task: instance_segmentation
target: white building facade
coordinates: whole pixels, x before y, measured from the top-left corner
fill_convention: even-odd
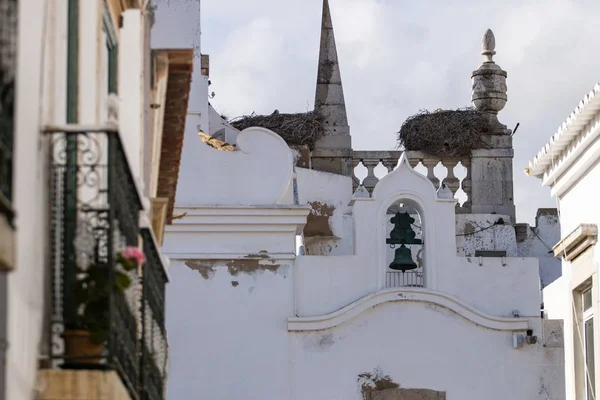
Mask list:
[[[313,153],[320,168],[299,168],[297,154],[277,132],[255,126],[220,138],[235,146],[208,146],[197,134],[213,133],[212,121],[193,120],[208,102],[203,84],[193,84],[178,185],[173,224],[167,228],[163,250],[171,259],[167,308],[171,363],[168,391],[169,398],[270,399],[313,400],[350,399],[565,399],[562,321],[541,316],[541,274],[555,280],[557,263],[538,242],[556,234],[558,227],[555,211],[539,212],[536,227],[515,223],[512,190],[512,144],[509,131],[496,119],[506,100],[505,72],[493,62],[495,44],[491,30],[483,39],[484,62],[473,75],[475,107],[489,118],[492,128],[485,138],[492,144],[459,160],[437,158],[423,151],[389,152],[356,152],[351,149],[329,3],[324,1],[320,67],[331,68],[330,80],[319,74],[316,102],[336,115],[323,130],[336,137],[321,141]],[[399,220],[413,217],[410,227],[415,236],[407,244],[411,262],[389,244]],[[187,11],[181,0],[157,8],[157,27]],[[357,182],[350,169],[360,163],[367,169],[367,177]],[[190,38],[191,26],[181,27],[179,35],[171,39],[182,44]],[[390,173],[378,179],[372,172],[381,163]],[[468,171],[460,180],[453,172],[459,161]],[[440,163],[447,169],[446,177],[436,177],[432,170]],[[469,198],[459,206],[455,197],[460,186]],[[388,268],[394,262],[399,265],[415,264],[408,272]]]
[[[549,142],[530,163],[527,173],[542,180],[542,185],[550,187],[552,196],[556,197],[560,212],[561,236],[553,248],[555,257],[562,259],[562,273],[560,278],[545,288],[543,295],[545,309],[549,318],[564,319],[565,335],[565,362],[567,399],[593,399],[598,397],[596,383],[600,381],[600,372],[597,366],[600,361],[598,318],[599,287],[598,276],[599,256],[597,246],[598,225],[600,221],[600,213],[595,201],[600,175],[600,86],[596,85],[584,98],[552,137]]]
[[[76,398],[164,398],[167,357],[166,333],[164,327],[164,287],[169,278],[166,269],[168,261],[159,251],[169,198],[162,198],[156,186],[161,176],[162,129],[168,94],[164,88],[173,75],[167,73],[168,67],[192,69],[192,50],[150,52],[151,10],[143,0],[79,0],[57,1],[29,0],[1,0],[0,5],[1,18],[2,122],[0,153],[1,209],[0,224],[0,333],[2,360],[0,379],[0,398],[14,400]],[[111,314],[110,334],[92,365],[70,358],[63,333],[70,328],[69,310],[77,310],[71,285],[78,279],[76,268],[93,262],[117,269],[117,254],[125,245],[140,248],[146,259],[131,276],[133,286],[122,296],[110,295],[105,307]],[[3,96],[7,87],[14,89],[14,101]],[[9,27],[14,42],[9,50]],[[187,93],[178,99],[187,103]],[[13,51],[14,63],[6,56]],[[14,114],[6,113],[9,106],[14,108]],[[162,68],[158,60],[167,60]]]

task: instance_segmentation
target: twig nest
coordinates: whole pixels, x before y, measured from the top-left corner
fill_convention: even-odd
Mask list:
[[[310,150],[314,149],[315,142],[323,135],[322,124],[323,117],[315,111],[305,112],[307,113],[284,114],[277,110],[270,115],[260,115],[254,114],[246,116],[230,121],[230,124],[238,130],[242,130],[251,127],[260,127],[272,130],[283,138],[289,146],[308,146]]]
[[[481,136],[490,130],[489,120],[483,113],[471,108],[455,110],[437,110],[433,112],[422,110],[418,113],[406,119],[397,135],[398,145],[408,151],[421,151],[439,157],[468,157],[473,149],[484,148],[484,144]]]

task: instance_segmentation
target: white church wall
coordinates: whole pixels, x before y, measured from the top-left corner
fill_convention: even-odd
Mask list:
[[[553,388],[555,383],[550,372],[560,368],[541,345],[525,345],[520,349],[512,349],[512,332],[492,330],[477,325],[452,311],[437,305],[415,302],[386,303],[365,312],[337,327],[316,332],[286,332],[284,321],[294,314],[294,277],[292,265],[284,262],[271,269],[240,269],[229,261],[210,263],[188,261],[173,263],[171,269],[172,283],[169,287],[167,315],[172,316],[194,304],[210,304],[212,307],[196,307],[192,318],[168,320],[172,356],[176,357],[171,365],[168,397],[178,398],[191,393],[213,398],[234,399],[250,393],[257,398],[361,399],[357,375],[379,368],[404,388],[428,388],[447,392],[448,396],[469,399],[503,399],[507,398],[560,399]],[[541,323],[533,318],[531,326],[539,333]],[[338,257],[318,257],[331,260]],[[458,359],[461,367],[455,368]]]
[[[334,328],[313,332],[292,332],[293,353],[298,359],[292,366],[297,399],[362,399],[358,382],[359,375],[379,369],[403,388],[426,388],[446,392],[447,399],[562,399],[560,357],[553,357],[557,351],[546,349],[539,344],[525,345],[519,349],[512,349],[512,333],[484,328],[441,306],[417,302],[398,302],[379,305]],[[533,325],[539,326],[539,319]]]
[[[196,133],[195,140],[187,141],[188,135],[184,139],[182,161],[176,200],[176,206],[185,206],[202,204],[237,205],[293,204],[292,193],[293,156],[285,141],[274,132],[261,128],[248,128],[238,134],[236,151],[226,151],[218,150],[202,142]],[[189,127],[187,123],[186,132]]]
[[[524,257],[537,257],[539,261],[540,276],[542,289],[544,288],[555,280],[561,276],[561,260],[555,257],[551,248],[560,241],[560,223],[556,209],[541,209],[537,211],[535,227],[527,224],[518,224],[523,226],[521,227],[517,226],[517,247],[518,255]],[[518,229],[522,229],[521,233]]]
[[[275,260],[276,267],[271,262],[252,260],[244,260],[236,264],[229,261],[207,262],[189,260],[172,262],[170,270],[171,282],[167,287],[167,329],[169,336],[170,365],[167,398],[186,399],[193,393],[194,397],[228,400],[244,398],[267,399],[291,399],[290,365],[295,361],[291,356],[290,340],[285,331],[285,320],[294,314],[294,298],[292,268],[293,261]]]
[[[174,212],[183,216],[168,227],[163,250],[171,257],[171,283],[166,294],[171,363],[168,396],[176,399],[195,392],[202,397],[232,400],[240,397],[325,400],[362,398],[357,381],[360,375],[380,368],[402,387],[444,390],[450,398],[479,399],[560,399],[562,367],[556,349],[546,349],[541,343],[513,345],[514,334],[522,338],[530,328],[535,336],[543,337],[537,260],[522,258],[461,258],[456,255],[455,199],[440,198],[429,180],[411,168],[406,158],[401,158],[397,169],[379,181],[370,198],[351,198],[351,183],[341,177],[299,169],[296,174],[300,205],[293,206],[289,188],[292,180],[286,169],[293,164],[291,151],[278,135],[265,130],[250,129],[240,132],[237,152],[224,152],[205,146],[197,149],[197,158],[214,172],[180,180],[186,200]],[[384,288],[388,261],[389,206],[400,203],[413,207],[421,218],[423,245],[424,287]],[[334,236],[354,235],[355,250],[346,256],[295,256],[296,240],[315,209],[311,202],[321,202],[329,215],[322,220]],[[344,227],[350,201],[355,229]],[[182,321],[180,309],[195,309]]]
[[[474,257],[462,258],[458,257],[455,264],[445,263],[438,274],[438,290],[451,294],[485,312],[496,316],[511,317],[514,310],[522,317],[539,316],[541,299],[539,288],[539,279],[537,259],[533,258],[518,258]]]
[[[334,257],[322,256],[305,256],[296,258],[296,281],[295,285],[298,316],[312,316],[328,314],[341,308],[365,296],[378,290],[378,279],[373,267],[373,258],[366,256],[338,256]]]
[[[168,396],[177,399],[194,392],[202,397],[232,400],[251,394],[251,398],[310,399],[320,400],[341,399],[361,399],[357,375],[379,368],[404,388],[427,388],[446,392],[449,398],[480,399],[526,398],[531,399],[560,399],[561,359],[540,343],[513,349],[512,330],[499,330],[475,324],[469,312],[462,315],[439,304],[419,301],[387,302],[367,309],[335,327],[317,331],[287,331],[285,321],[295,315],[295,296],[311,297],[308,285],[302,283],[302,272],[294,273],[293,260],[228,260],[211,262],[191,259],[171,263],[171,283],[167,289],[167,327],[169,332],[171,361]],[[311,302],[313,316],[321,315],[318,308],[319,301],[329,302],[331,311],[345,306],[362,293],[350,294],[358,288],[352,282],[369,279],[368,273],[357,273],[347,257],[304,257],[314,269],[330,267],[323,261],[335,262],[337,275],[330,273],[331,282],[321,282],[323,295],[313,292]],[[527,319],[536,336],[542,337],[540,316]],[[210,305],[210,307],[194,307],[193,315],[181,320],[180,311],[194,305]]]
[[[307,255],[353,255],[353,221],[349,204],[352,197],[352,179],[345,176],[301,168],[296,168],[296,172],[298,188],[299,203],[310,206],[311,212],[304,230]]]
[[[457,258],[444,263],[438,274],[436,290],[446,293],[488,314],[503,317],[513,317],[513,312],[520,316],[535,317],[540,315],[540,298],[537,260],[533,258]],[[306,256],[297,258],[296,263],[297,276],[296,293],[298,316],[310,316],[327,314],[380,289],[373,256],[320,257]]]

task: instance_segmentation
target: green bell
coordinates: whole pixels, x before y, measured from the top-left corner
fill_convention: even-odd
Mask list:
[[[395,256],[393,262],[389,266],[390,269],[395,270],[400,270],[404,272],[408,270],[412,270],[418,268],[418,267],[412,258],[411,250],[403,244],[395,250]]]

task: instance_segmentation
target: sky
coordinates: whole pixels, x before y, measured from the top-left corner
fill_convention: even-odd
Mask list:
[[[396,147],[396,133],[405,119],[423,109],[451,109],[470,105],[471,89],[471,72],[481,64],[481,40],[486,28],[492,29],[496,37],[496,63],[507,71],[508,102],[498,119],[510,129],[521,123],[514,137],[514,180],[518,222],[533,222],[537,207],[556,207],[556,201],[538,179],[526,176],[523,170],[600,78],[600,28],[596,22],[600,11],[600,2],[596,0],[485,1],[405,0],[330,0],[331,10],[354,150],[390,150]],[[210,55],[211,91],[216,92],[212,103],[218,111],[230,118],[253,113],[268,114],[277,109],[281,112],[301,112],[313,109],[320,31],[322,0],[202,0],[202,53]]]

